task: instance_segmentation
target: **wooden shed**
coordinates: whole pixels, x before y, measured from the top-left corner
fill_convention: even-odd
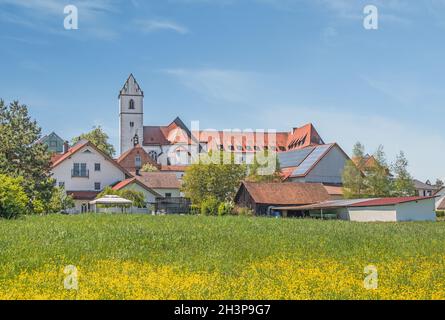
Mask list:
[[[256,215],[267,215],[272,214],[270,208],[280,206],[292,206],[313,204],[329,200],[330,196],[322,184],[316,183],[297,183],[293,182],[281,183],[261,183],[243,182],[240,187],[235,197],[235,202],[237,206],[249,208],[254,211]],[[302,216],[303,212],[299,210],[292,210],[283,213],[283,216]]]

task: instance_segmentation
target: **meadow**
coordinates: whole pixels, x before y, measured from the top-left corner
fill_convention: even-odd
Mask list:
[[[52,215],[48,216],[29,216],[14,220],[0,220],[0,299],[445,299],[445,223],[405,223],[361,224],[342,221],[329,221],[231,217],[117,215],[88,215],[73,216]],[[77,267],[78,290],[65,290],[64,283],[67,276],[63,271],[68,264]],[[368,265],[376,266],[378,274],[378,289],[366,289],[364,284],[367,274],[363,270]]]

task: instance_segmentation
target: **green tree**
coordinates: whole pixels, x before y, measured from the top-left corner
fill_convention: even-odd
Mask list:
[[[86,133],[84,133],[72,139],[71,143],[74,145],[75,144],[81,140],[87,140],[94,144],[97,148],[112,157],[114,156],[115,152],[114,146],[110,143],[108,142],[109,138],[109,136],[105,133],[101,127],[102,126],[97,126],[99,127],[93,127],[93,128],[90,132]]]
[[[246,176],[246,165],[235,163],[234,155],[230,153],[216,152],[209,152],[209,153],[198,157],[197,161],[188,167],[183,178],[182,190],[187,198],[191,199],[193,205],[200,205],[205,199],[214,198],[219,202],[232,201],[241,182]]]
[[[47,150],[47,145],[40,143],[36,143],[41,136],[41,130],[36,121],[31,119],[26,105],[20,105],[18,101],[15,101],[8,106],[4,104],[4,100],[0,100],[0,172],[11,177],[23,177],[22,184],[29,200],[28,206],[29,212],[38,211],[47,211],[47,206],[52,196],[54,182],[50,175],[50,154]]]
[[[440,189],[441,188],[444,186],[444,182],[440,179],[436,179],[435,186]]]
[[[367,187],[367,192],[370,197],[387,197],[391,195],[391,179],[390,174],[386,160],[386,156],[383,149],[381,144],[373,155],[375,162],[373,165],[366,168],[365,179],[365,183]]]
[[[65,190],[63,189],[65,188],[61,188],[55,187],[57,188],[54,188],[52,197],[50,201],[49,208],[51,213],[60,213],[72,208],[75,206],[72,196],[67,195]]]
[[[364,146],[358,141],[354,146],[353,150],[352,159],[347,161],[342,175],[343,189],[344,197],[349,199],[354,198],[361,198],[366,196],[365,171],[365,155]]]
[[[127,190],[114,190],[110,187],[108,186],[96,197],[99,198],[103,197],[107,195],[115,195],[131,201],[133,202],[133,206],[139,208],[143,208],[146,206],[144,194],[143,193],[139,191],[126,189]]]
[[[23,178],[19,177],[17,178],[13,178],[3,174],[0,174],[0,218],[12,219],[22,214],[26,214],[27,207],[29,200],[22,186],[23,182]]]
[[[256,182],[281,182],[281,170],[278,155],[275,151],[274,153],[265,152],[263,153],[257,153],[253,159],[252,164],[248,165],[248,171],[249,173],[245,181]]]
[[[403,151],[400,151],[399,156],[398,154],[396,160],[392,167],[395,178],[393,182],[393,186],[392,191],[394,196],[414,196],[416,192],[415,186],[412,177],[408,171],[407,166],[408,168],[408,162]]]

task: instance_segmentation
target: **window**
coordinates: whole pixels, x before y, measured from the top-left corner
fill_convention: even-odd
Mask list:
[[[221,151],[224,151],[224,145],[221,144],[219,147],[220,152]]]
[[[248,151],[252,151],[252,147],[250,146],[246,146],[246,150]]]
[[[95,182],[94,184],[94,188],[96,191],[100,191],[101,189],[101,183],[99,182]]]
[[[166,193],[165,196],[167,198],[171,198],[172,196],[172,194],[170,193]]]
[[[50,141],[50,147],[57,147],[57,141]]]
[[[139,155],[138,154],[135,158],[135,166],[136,168],[140,168],[141,166],[141,156]]]
[[[99,163],[95,163],[95,171],[101,171],[101,164]]]
[[[134,101],[132,98],[129,103],[129,109],[133,110],[134,109],[135,109]]]
[[[238,145],[237,148],[238,151],[242,151],[243,149],[244,148],[240,145]]]
[[[65,186],[65,182],[60,181],[58,184],[59,188],[64,188]]]
[[[130,127],[133,128],[134,126],[134,122],[130,122]]]
[[[158,156],[156,151],[151,151],[150,150],[149,155],[155,162],[157,162]]]
[[[72,173],[72,177],[89,177],[89,170],[88,172],[86,163],[74,163],[73,166]]]

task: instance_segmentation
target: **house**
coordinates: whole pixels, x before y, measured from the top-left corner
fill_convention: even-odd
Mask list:
[[[154,161],[139,143],[132,148],[128,150],[124,153],[116,160],[118,164],[130,172],[135,173],[139,171],[144,165],[149,164],[156,168],[160,169],[160,166]]]
[[[163,197],[163,196],[152,189],[145,184],[143,183],[135,177],[133,177],[122,181],[113,186],[112,189],[117,191],[124,190],[129,190],[141,192],[144,196],[145,202],[148,205],[155,205],[157,199]]]
[[[294,182],[299,182],[322,183],[340,186],[342,183],[342,174],[346,163],[349,159],[348,155],[342,150],[338,144],[332,143],[333,144],[314,145],[295,150],[277,153],[282,171],[282,176],[285,181]]]
[[[52,176],[56,181],[56,185],[65,189],[67,193],[72,195],[75,201],[75,212],[86,212],[90,210],[89,206],[89,202],[95,198],[105,187],[110,186],[131,177],[131,173],[121,166],[109,156],[87,140],[82,140],[62,154],[52,158],[51,170]]]
[[[47,145],[48,149],[49,152],[59,154],[63,153],[68,146],[68,142],[64,141],[61,137],[54,132],[44,136],[38,140],[38,143],[42,143]]]
[[[416,179],[414,181],[414,185],[416,190],[416,194],[419,196],[431,196],[435,194],[439,189],[437,186],[430,184],[432,183],[428,180],[424,183]]]
[[[169,198],[181,198],[182,194],[180,190],[181,186],[181,181],[177,177],[175,173],[169,172],[141,172],[134,177],[140,182],[157,193],[162,197]]]
[[[286,183],[261,183],[243,182],[239,188],[234,200],[236,205],[240,207],[246,207],[254,211],[256,215],[271,215],[271,207],[288,206],[293,206],[318,203],[324,201],[329,200],[330,196],[322,184],[318,183],[296,183],[290,182]],[[290,210],[283,212],[283,216],[299,216],[301,212]]]
[[[388,222],[411,221],[436,221],[436,214],[434,208],[434,197],[399,197],[397,198],[354,199],[352,200],[332,200],[310,205],[291,207],[274,208],[274,210],[300,210],[306,212],[312,216],[333,216],[339,219],[344,220],[360,222]]]

